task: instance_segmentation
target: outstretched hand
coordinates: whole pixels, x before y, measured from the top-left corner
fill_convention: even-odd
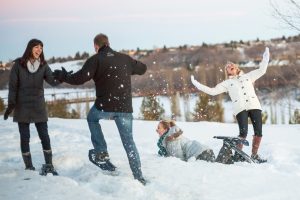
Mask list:
[[[8,106],[4,114],[4,120],[7,120],[9,115],[10,115],[10,113],[14,110],[14,106]]]
[[[7,120],[10,113],[9,113],[7,109],[4,114],[4,120]]]
[[[53,73],[53,76],[58,80],[61,82],[64,82],[65,81],[67,76],[72,74],[73,72],[74,71],[70,71],[68,72],[64,67],[60,67],[63,69],[59,70],[55,70]]]
[[[63,67],[61,67],[63,72],[68,75],[71,75],[73,72],[73,70],[69,71],[69,72]]]

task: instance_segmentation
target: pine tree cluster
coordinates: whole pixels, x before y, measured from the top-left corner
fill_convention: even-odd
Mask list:
[[[212,101],[210,101],[209,96],[206,94],[201,94],[200,96],[199,94],[199,99],[197,100],[193,115],[194,121],[212,121],[223,122],[224,120],[224,110],[220,102]]]
[[[158,120],[162,119],[165,112],[164,108],[160,105],[159,100],[155,97],[157,96],[151,95],[153,96],[144,97],[142,103],[140,110],[141,113],[144,120]]]

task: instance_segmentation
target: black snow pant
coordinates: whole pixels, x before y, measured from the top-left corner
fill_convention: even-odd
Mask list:
[[[262,137],[262,117],[261,110],[257,109],[252,109],[254,110],[249,110],[247,111],[245,110],[237,114],[236,117],[239,127],[239,137],[241,137],[246,138],[246,137],[248,133],[248,117],[250,117],[253,127],[254,131],[254,135],[257,136]]]
[[[18,124],[20,135],[20,141],[21,149],[22,153],[25,153],[30,152],[30,148],[29,144],[30,142],[30,132],[29,123],[23,123],[19,122]],[[43,150],[51,150],[50,137],[49,139],[47,122],[38,122],[40,123],[35,123],[36,128],[43,148]]]

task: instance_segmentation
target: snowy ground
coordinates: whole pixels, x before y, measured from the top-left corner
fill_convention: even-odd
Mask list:
[[[260,153],[268,159],[268,163],[259,165],[255,164],[239,163],[232,165],[226,165],[192,160],[185,162],[175,158],[166,158],[158,157],[156,143],[158,138],[155,131],[158,122],[134,121],[134,136],[141,158],[144,176],[150,183],[144,187],[133,179],[117,130],[113,121],[102,121],[102,127],[106,137],[112,162],[117,166],[120,174],[116,176],[105,175],[96,167],[89,162],[87,155],[89,150],[92,146],[90,140],[90,134],[85,120],[70,120],[53,118],[49,120],[49,129],[54,155],[54,164],[61,176],[57,177],[49,176],[45,177],[39,176],[37,172],[24,171],[20,151],[17,124],[13,123],[10,117],[8,121],[4,121],[1,115],[0,124],[0,200],[12,200],[16,199],[29,200],[36,199],[51,200],[70,199],[74,200],[91,199],[120,199],[165,200],[169,199],[176,200],[188,199],[217,200],[280,200],[284,199],[295,200],[300,200],[300,147],[299,143],[300,135],[300,125],[267,125],[263,126],[264,136]],[[188,138],[195,139],[209,146],[217,153],[221,146],[221,141],[211,138],[215,135],[224,135],[233,136],[237,134],[237,124],[201,122],[197,123],[177,122]],[[31,124],[31,150],[35,167],[39,168],[43,163],[41,147],[35,128]],[[246,147],[245,152],[250,153],[250,147]],[[250,128],[248,140],[253,133]]]

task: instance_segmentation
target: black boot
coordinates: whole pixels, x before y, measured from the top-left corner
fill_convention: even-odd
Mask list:
[[[137,180],[142,184],[145,186],[148,182],[149,181],[147,181],[142,177],[138,178],[134,178]]]
[[[31,154],[32,153],[28,152],[26,153],[22,153],[23,160],[25,165],[25,170],[35,170],[35,168],[32,163]]]
[[[204,160],[210,162],[215,162],[215,155],[213,151],[214,150],[208,149],[204,151],[199,155],[198,155],[196,159],[199,160]]]
[[[59,175],[58,174],[56,170],[55,170],[53,165],[52,162],[52,150],[45,150],[43,151],[44,155],[45,161],[46,164],[43,165],[41,170],[40,175],[46,176],[48,174],[46,173],[51,173],[55,176]]]
[[[51,164],[52,166],[52,150],[43,150],[45,162],[47,164]]]

